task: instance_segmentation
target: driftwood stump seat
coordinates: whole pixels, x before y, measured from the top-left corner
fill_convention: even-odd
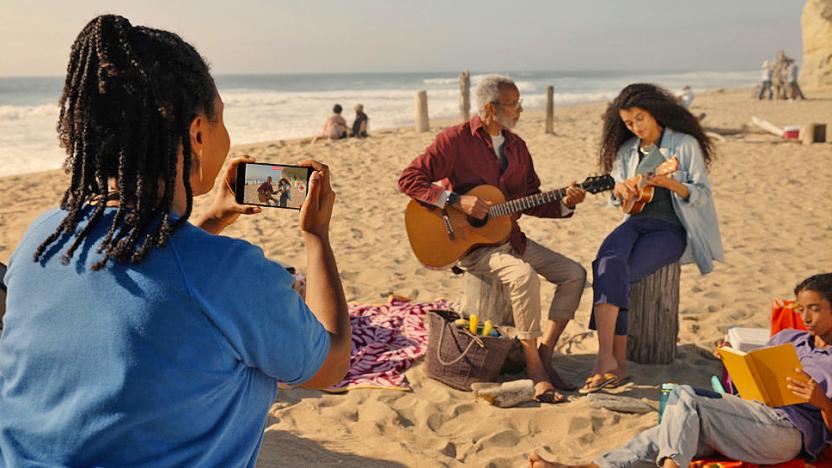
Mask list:
[[[679,327],[680,265],[677,261],[664,267],[630,287],[629,334],[627,359],[642,364],[670,364],[676,356]],[[473,313],[478,315],[481,321],[490,320],[496,325],[513,329],[514,324],[509,293],[506,287],[493,275],[478,275],[466,271],[463,276],[463,286],[461,294],[456,304],[458,309],[465,317]]]
[[[627,354],[628,360],[644,364],[668,364],[675,360],[679,328],[679,302],[680,264],[677,262],[666,266],[640,281],[631,285],[629,303],[629,334]]]

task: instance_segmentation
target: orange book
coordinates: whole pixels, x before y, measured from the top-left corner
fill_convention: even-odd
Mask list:
[[[747,352],[743,352],[729,347],[721,347],[718,351],[733,383],[739,392],[741,398],[761,402],[771,407],[777,407],[805,403],[807,402],[794,394],[787,388],[786,376],[798,380],[805,380],[804,376],[794,370],[802,368],[794,346],[788,343],[781,345],[756,349]]]

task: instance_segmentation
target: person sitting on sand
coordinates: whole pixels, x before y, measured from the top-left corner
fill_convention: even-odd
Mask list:
[[[352,126],[352,137],[365,138],[368,136],[368,116],[364,112],[362,104],[356,104],[354,108],[356,114],[355,119]]]
[[[333,114],[326,119],[323,130],[323,136],[333,140],[341,139],[347,137],[347,124],[345,120],[341,115],[342,107],[340,104],[335,104],[333,108]]]
[[[273,196],[276,193],[272,185],[272,177],[268,176],[266,180],[261,184],[257,187],[258,199],[259,202],[271,205],[277,201]]]
[[[437,135],[434,142],[402,172],[398,184],[400,191],[419,201],[442,208],[451,207],[479,219],[486,217],[488,206],[484,200],[464,193],[479,185],[488,184],[503,188],[506,198],[511,200],[540,192],[540,181],[534,170],[531,156],[524,141],[510,130],[516,126],[523,109],[518,88],[509,77],[491,75],[482,79],[475,92],[480,111],[469,121],[449,128]],[[514,324],[523,347],[529,376],[534,380],[536,397],[560,401],[564,398],[553,389],[572,390],[551,367],[552,354],[557,340],[578,307],[585,283],[586,272],[580,264],[529,239],[521,231],[515,216],[511,218],[512,228],[510,238],[503,244],[476,248],[458,262],[467,271],[481,275],[495,275],[510,291]],[[547,218],[571,217],[577,203],[583,202],[586,193],[574,183],[567,189],[564,200],[524,210],[524,214]],[[539,274],[558,286],[546,316],[547,321],[539,349],[537,341],[541,334],[540,320],[541,315]],[[449,182],[446,188],[433,184],[443,179]]]
[[[676,386],[669,396],[660,424],[639,434],[623,447],[610,451],[590,464],[567,465],[545,461],[537,452],[529,456],[529,465],[534,468],[555,467],[629,467],[638,462],[650,462],[666,468],[687,467],[693,458],[719,454],[734,460],[763,465],[783,463],[803,455],[813,460],[827,445],[832,436],[832,272],[811,276],[795,287],[796,311],[802,315],[808,331],[786,329],[770,338],[768,347],[789,343],[795,346],[806,381],[787,378],[789,390],[807,403],[776,408],[730,395],[723,395],[685,385]]]
[[[695,97],[694,93],[689,85],[686,85],[680,94],[676,96],[679,104],[686,109],[689,109]]]
[[[11,257],[7,275],[8,303],[0,345],[0,457],[6,466],[254,466],[279,381],[323,389],[339,382],[348,368],[352,343],[348,310],[328,235],[334,200],[328,167],[312,160],[298,163],[313,168],[309,194],[300,212],[299,225],[306,249],[308,306],[292,288],[293,277],[279,264],[266,258],[261,248],[241,239],[217,235],[241,216],[261,213],[262,207],[236,204],[233,188],[238,164],[255,161],[247,156],[232,159],[218,181],[219,189],[195,220],[191,216],[195,196],[210,193],[229,153],[230,139],[223,121],[223,104],[207,65],[198,52],[175,33],[132,25],[124,17],[107,15],[94,18],[85,26],[72,44],[57,128],[68,157],[69,184],[59,208],[51,209],[34,221]]]
[[[593,308],[589,327],[598,331],[599,352],[593,371],[579,392],[588,393],[619,384],[628,377],[626,363],[627,337],[627,318],[630,285],[648,276],[662,267],[680,260],[684,263],[696,262],[702,275],[713,270],[713,260],[723,260],[723,250],[716,213],[707,172],[713,153],[711,143],[694,116],[677,102],[670,92],[651,84],[633,84],[625,87],[605,112],[599,164],[602,170],[611,174],[616,181],[612,201],[617,206],[635,196],[635,191],[623,182],[641,174],[655,190],[653,200],[639,213],[630,215],[603,241],[593,262]],[[679,160],[679,169],[669,175],[653,176],[658,166],[675,156]]]

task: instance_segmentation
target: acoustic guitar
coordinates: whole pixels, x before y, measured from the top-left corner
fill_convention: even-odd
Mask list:
[[[464,195],[475,195],[490,205],[485,219],[476,219],[453,207],[442,209],[413,200],[410,201],[405,210],[405,223],[408,237],[413,251],[419,261],[428,268],[439,269],[453,266],[458,260],[475,247],[483,245],[501,244],[508,239],[511,231],[511,215],[522,211],[549,203],[561,201],[566,194],[566,187],[547,192],[543,192],[517,199],[507,201],[499,188],[485,184],[472,189]],[[586,178],[579,186],[588,192],[594,194],[613,189],[615,184],[614,179],[607,175]]]
[[[641,212],[647,204],[649,204],[653,199],[655,187],[647,184],[648,176],[652,174],[638,175],[632,178],[625,180],[624,184],[633,189],[635,195],[627,200],[623,201],[621,206],[624,213],[631,214],[636,214]],[[668,175],[678,170],[679,161],[675,155],[674,157],[660,164],[656,169],[655,175],[658,176]]]

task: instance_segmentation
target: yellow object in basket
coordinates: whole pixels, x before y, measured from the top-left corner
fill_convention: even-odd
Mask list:
[[[477,315],[475,314],[471,314],[469,318],[469,330],[472,334],[476,335],[477,334],[477,330],[479,319]]]
[[[486,320],[483,326],[482,332],[482,336],[490,336],[491,333],[493,329],[493,324],[491,320]]]
[[[463,318],[461,318],[454,321],[454,325],[457,327],[462,328],[467,328],[468,324],[468,320]]]

